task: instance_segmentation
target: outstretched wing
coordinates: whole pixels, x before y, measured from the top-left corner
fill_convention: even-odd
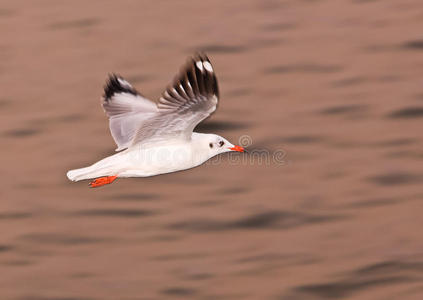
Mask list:
[[[190,139],[195,126],[215,111],[217,106],[219,95],[217,80],[212,66],[209,60],[205,54],[197,54],[189,60],[180,71],[172,83],[163,93],[157,105],[158,109],[157,115],[147,121],[138,131],[134,139],[133,144],[137,144],[146,140],[158,140],[172,138]]]
[[[102,105],[109,120],[109,125],[111,133],[118,147],[116,151],[122,150],[130,146],[138,129],[143,126],[143,123],[158,111],[156,104],[140,95],[127,81],[120,76],[113,74],[111,74],[104,88],[104,92]]]

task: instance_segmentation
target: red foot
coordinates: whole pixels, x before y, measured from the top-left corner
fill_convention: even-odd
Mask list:
[[[117,175],[115,176],[107,176],[98,178],[88,184],[92,188],[101,186],[112,183],[117,177]]]

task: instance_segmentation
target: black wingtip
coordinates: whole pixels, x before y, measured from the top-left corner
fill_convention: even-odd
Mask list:
[[[219,99],[219,92],[218,83],[214,69],[206,53],[202,51],[198,51],[193,55],[192,60],[193,69],[196,75],[198,81],[203,85],[199,84],[200,91],[216,95]],[[200,62],[201,69],[198,67],[197,62]]]
[[[158,108],[160,109],[183,110],[192,108],[195,109],[207,109],[208,114],[215,110],[219,97],[218,83],[214,69],[207,55],[203,52],[197,52],[192,55],[182,67],[172,82],[163,93],[161,98],[159,99]],[[206,105],[202,105],[201,103],[210,103]],[[197,105],[196,108],[192,105]]]
[[[122,93],[128,93],[134,95],[139,95],[139,93],[132,86],[132,85],[119,75],[114,73],[110,73],[109,76],[105,86],[104,87],[104,94],[103,96],[105,100],[111,99],[115,94]]]

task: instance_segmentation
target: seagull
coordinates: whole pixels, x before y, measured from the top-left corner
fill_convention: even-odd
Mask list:
[[[200,165],[216,155],[231,151],[244,152],[245,148],[233,144],[219,135],[193,132],[194,128],[203,120],[212,114],[216,109],[219,97],[219,92],[217,80],[214,70],[210,61],[204,53],[197,53],[191,57],[181,69],[173,81],[162,94],[157,104],[141,95],[129,82],[119,75],[111,74],[104,88],[104,94],[102,98],[102,106],[109,120],[109,125],[112,136],[117,146],[117,153],[101,160],[88,167],[67,171],[67,177],[72,181],[95,179],[89,183],[89,187],[97,187],[112,183],[116,178],[139,177],[146,177],[189,169]]]

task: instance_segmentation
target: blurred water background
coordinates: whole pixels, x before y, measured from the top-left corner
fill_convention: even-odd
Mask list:
[[[5,300],[196,299],[373,299],[423,299],[422,183],[423,179],[422,123],[423,119],[423,6],[421,0],[209,1],[51,1],[1,1],[0,6],[0,139],[1,143],[0,236],[0,298]],[[147,97],[156,100],[187,58],[197,50],[204,50],[209,55],[219,79],[221,99],[217,112],[196,130],[203,132],[215,132],[236,143],[241,136],[249,136],[250,151],[264,150],[272,156],[278,152],[283,154],[279,162],[263,163],[256,159],[248,163],[234,163],[226,154],[218,161],[187,171],[149,178],[120,180],[101,189],[89,189],[86,182],[70,183],[65,176],[66,170],[87,165],[113,153],[115,147],[99,102],[108,72],[118,72]]]

